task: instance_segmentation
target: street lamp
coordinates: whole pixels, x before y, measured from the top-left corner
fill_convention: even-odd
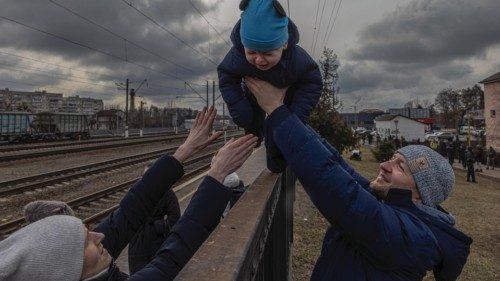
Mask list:
[[[398,139],[398,125],[399,121],[397,118],[396,120],[394,120],[395,126],[396,130],[395,128],[396,139]]]

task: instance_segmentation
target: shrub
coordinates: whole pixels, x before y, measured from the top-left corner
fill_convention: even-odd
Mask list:
[[[396,150],[394,145],[392,141],[386,140],[384,140],[379,142],[375,148],[371,149],[371,151],[375,159],[379,162],[383,162],[387,161],[392,158]]]

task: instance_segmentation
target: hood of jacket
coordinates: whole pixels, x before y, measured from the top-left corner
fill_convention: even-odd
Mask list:
[[[422,205],[417,205],[417,207],[424,215],[421,216],[430,228],[437,240],[442,254],[442,261],[433,269],[436,280],[455,280],[460,274],[470,252],[470,246],[472,242],[471,238],[454,227],[455,219],[441,207],[433,208]]]
[[[289,20],[288,27],[289,38],[288,39],[288,46],[287,50],[285,50],[284,54],[288,53],[287,51],[295,47],[296,43],[297,45],[299,41],[299,33],[297,27],[290,18]],[[230,38],[233,45],[238,51],[244,54],[244,47],[241,41],[240,32],[241,20],[238,20],[232,31]]]

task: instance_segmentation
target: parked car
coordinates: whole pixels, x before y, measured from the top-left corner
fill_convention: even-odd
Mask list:
[[[450,132],[437,132],[436,134],[436,138],[439,140],[453,140],[455,138],[455,134]]]
[[[436,133],[438,132],[429,132],[424,135],[425,140],[428,140],[429,141],[437,138]]]
[[[476,130],[474,126],[461,126],[459,130],[459,134],[463,134],[466,135],[470,133],[470,134],[474,134],[474,130],[475,132]]]

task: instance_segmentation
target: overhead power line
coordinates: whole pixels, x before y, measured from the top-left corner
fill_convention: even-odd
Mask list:
[[[0,54],[12,56],[20,58],[25,60],[29,60],[49,65],[56,66],[60,68],[66,69],[77,72],[84,73],[92,75],[105,77],[109,80],[114,80],[114,81],[123,79],[121,78],[123,77],[109,76],[111,75],[100,74],[88,71],[80,70],[78,70],[74,68],[64,66],[57,64],[52,63],[24,56],[17,55],[10,53],[0,51]],[[155,85],[158,87],[172,89],[185,90],[182,88],[178,88],[162,85]],[[72,75],[72,77],[83,79],[87,80],[88,81],[90,79]],[[34,70],[41,71],[43,71],[38,68],[28,68]],[[57,89],[62,89],[71,91],[70,89],[64,88],[60,88],[60,87]],[[24,83],[24,84],[34,86],[39,86],[37,85]],[[154,84],[149,83],[149,86],[154,85]],[[51,73],[51,74],[56,75],[56,74]],[[51,87],[54,88],[58,88],[56,87]],[[12,83],[16,83],[18,82],[14,82]],[[18,67],[20,66],[15,66]],[[29,67],[24,67],[27,68]]]
[[[223,41],[229,46],[231,46],[231,45],[222,35],[210,22],[203,14],[192,2],[192,0],[188,0],[188,1],[191,5],[200,15],[207,23],[208,25],[214,29],[214,30]]]
[[[328,32],[330,29],[332,20],[334,17],[335,10],[337,2],[337,0],[335,0],[334,4],[332,8],[328,22],[328,25],[327,25],[325,34],[322,43],[323,41],[322,45],[325,46],[325,42],[328,34]]]
[[[324,0],[323,5],[322,7],[319,21],[318,30],[316,34],[316,38],[314,43],[313,52],[313,56],[314,56],[317,46],[317,44],[319,36],[321,29],[322,24],[322,20],[325,8],[326,2],[328,0]]]
[[[3,65],[3,68],[11,69],[11,70],[20,72],[33,74],[61,80],[72,81],[70,82],[80,83],[98,86],[108,88],[112,88],[114,89],[116,87],[101,84],[83,81],[76,80],[62,77],[59,75],[51,73],[51,74],[37,70],[40,73],[37,73],[33,71],[28,71],[29,68],[23,68],[26,70],[22,70],[24,69],[20,67],[11,66],[13,65],[5,64],[0,62],[0,65]]]
[[[22,65],[14,65],[3,62],[0,61],[0,65],[15,67],[23,69],[38,71],[43,73],[47,73],[51,75],[60,76],[58,77],[66,78],[66,76],[61,74],[47,72],[44,70],[39,68],[26,66]],[[68,77],[73,78],[81,79],[85,81],[89,81],[90,80],[86,77],[84,77],[73,75],[67,75]]]
[[[341,6],[342,2],[342,0],[340,0],[339,5],[338,5],[334,20],[332,25],[328,33],[327,39],[328,38],[326,42],[329,42],[330,38],[336,22],[336,20],[338,16],[339,10]]]
[[[167,62],[178,67],[193,73],[195,73],[194,71],[179,64],[171,60],[151,51],[144,47],[114,32],[100,24],[97,23],[80,14],[61,4],[53,0],[49,0],[50,2],[59,7],[74,15],[91,24],[94,25],[118,38],[125,41],[126,59],[128,61],[127,54],[127,43],[128,43],[146,52]]]
[[[40,88],[40,85],[33,84],[29,83],[16,81],[6,80],[2,79],[0,82],[9,83],[24,85],[26,85],[34,87]],[[70,92],[74,90],[74,89],[63,88],[59,87],[47,86],[49,87],[42,87],[44,88],[48,88],[62,90]]]
[[[188,43],[182,39],[180,38],[174,33],[159,23],[151,17],[139,9],[134,6],[130,3],[125,0],[120,0],[128,6],[136,11],[144,17],[150,21],[163,30],[168,33],[180,42],[188,47],[214,65],[217,66],[217,63],[216,63],[211,59],[207,56],[199,51]]]
[[[55,66],[66,69],[76,72],[84,73],[92,75],[101,76],[109,78],[110,80],[115,79],[119,79],[105,74],[101,74],[93,72],[83,70],[79,70],[71,67],[63,66],[59,64],[56,64],[41,60],[28,57],[14,54],[6,52],[0,51],[0,54],[5,55],[11,56],[23,59],[25,60],[29,60],[49,65]]]
[[[81,47],[103,54],[112,58],[126,62],[135,65],[144,69],[153,71],[161,74],[165,76],[170,77],[177,80],[184,81],[177,76],[167,73],[163,72],[147,66],[125,59],[121,57],[107,52],[90,46],[85,44],[81,43],[75,41],[56,34],[40,29],[7,17],[0,15],[0,18],[20,25],[25,27],[36,31],[56,38],[61,40]]]
[[[317,0],[317,7],[315,17],[315,21],[313,31],[313,36],[312,38],[310,52],[312,57],[313,53],[314,41],[317,29],[317,22],[319,11],[320,1],[322,0]]]

